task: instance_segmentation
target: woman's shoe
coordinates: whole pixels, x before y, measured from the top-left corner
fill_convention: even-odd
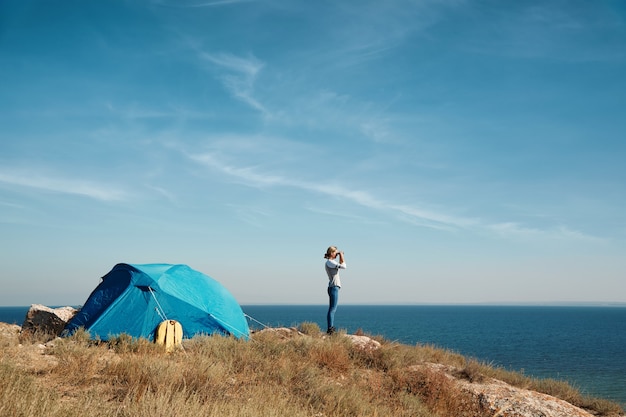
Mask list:
[[[329,329],[328,327],[327,334],[331,335],[335,333],[336,330],[335,327],[330,327]]]

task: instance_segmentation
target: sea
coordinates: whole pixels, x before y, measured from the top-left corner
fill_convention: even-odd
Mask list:
[[[530,377],[565,380],[584,394],[614,400],[626,409],[626,305],[606,306],[520,306],[460,305],[340,305],[335,316],[335,327],[351,334],[358,331],[408,345],[434,345],[504,369],[521,372]],[[326,305],[243,305],[242,309],[247,316],[251,329],[282,326],[293,327],[305,322],[317,323],[323,331],[326,327]],[[0,307],[0,322],[22,324],[29,307]]]

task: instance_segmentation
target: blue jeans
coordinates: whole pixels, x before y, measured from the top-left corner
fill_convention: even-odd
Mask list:
[[[331,286],[333,287],[328,287],[329,303],[329,307],[327,315],[327,320],[328,328],[334,327],[334,318],[337,308],[339,292],[340,287],[336,286]]]

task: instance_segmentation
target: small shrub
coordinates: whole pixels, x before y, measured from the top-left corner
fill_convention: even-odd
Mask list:
[[[321,333],[321,329],[317,323],[309,322],[302,322],[298,327],[298,331],[299,331],[304,334],[312,336],[316,336],[320,334]]]
[[[340,374],[346,373],[351,367],[351,363],[347,347],[340,343],[322,343],[316,345],[311,348],[310,355],[314,362],[319,366],[328,369],[333,372]]]
[[[382,348],[370,351],[366,351],[362,349],[353,349],[353,352],[356,354],[366,367],[385,372],[389,371],[396,368],[401,367],[398,354],[396,350],[393,346],[389,345]]]
[[[419,396],[422,401],[427,405],[429,409],[439,415],[446,416],[460,416],[487,417],[491,415],[486,410],[482,410],[478,404],[467,394],[457,388],[454,382],[443,373],[431,369],[426,367],[415,369],[415,370],[402,377],[402,382],[406,387],[407,392]]]
[[[19,342],[23,344],[44,344],[52,340],[58,336],[55,333],[47,331],[41,330],[22,330],[19,335]]]
[[[52,371],[53,375],[57,376],[67,384],[75,386],[83,386],[88,385],[96,378],[98,378],[102,365],[100,359],[107,350],[106,347],[87,345],[82,345],[69,340],[61,340],[51,349],[51,353],[58,359],[58,364]]]
[[[472,383],[476,382],[480,383],[484,381],[485,377],[482,372],[482,365],[474,359],[468,359],[464,367],[456,372],[456,377],[464,379]]]
[[[604,399],[595,398],[589,397],[583,397],[581,404],[577,406],[585,409],[593,411],[595,415],[602,416],[624,416],[624,410],[617,403]]]
[[[75,331],[70,337],[70,339],[76,342],[82,343],[86,344],[92,342],[91,337],[89,331],[85,329],[81,327]],[[96,342],[100,340],[98,338],[98,340]]]
[[[498,367],[492,366],[486,366],[483,370],[484,374],[490,377],[500,380],[509,384],[513,386],[526,389],[530,388],[533,382],[531,378],[525,375],[523,370],[517,372],[505,369],[499,366]]]
[[[430,344],[426,344],[422,345],[418,344],[414,353],[420,355],[422,361],[427,362],[439,363],[455,367],[463,367],[466,362],[466,358],[463,356],[451,350],[443,348]]]
[[[564,400],[572,404],[579,406],[582,404],[582,396],[579,391],[574,388],[567,382],[548,378],[546,379],[539,379],[533,380],[532,389]]]
[[[120,335],[110,338],[108,342],[109,346],[118,354],[132,352],[136,350],[136,339],[133,339],[133,337],[125,333],[120,334]]]

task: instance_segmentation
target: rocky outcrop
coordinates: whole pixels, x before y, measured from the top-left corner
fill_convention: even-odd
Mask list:
[[[466,379],[458,377],[459,373],[458,369],[446,365],[431,363],[413,366],[410,370],[417,371],[422,368],[427,368],[431,371],[445,376],[462,392],[469,394],[473,400],[475,408],[481,410],[486,415],[494,417],[594,417],[594,415],[565,401],[552,396],[523,388],[515,387],[497,379],[483,377],[478,381],[471,382]]]
[[[459,381],[458,383],[461,389],[471,394],[480,404],[482,408],[489,411],[493,416],[510,417],[593,417],[593,415],[571,404],[552,396],[525,389],[514,387],[501,381],[491,379],[482,383],[471,383],[467,381]]]
[[[381,348],[381,343],[367,336],[361,335],[352,335],[348,334],[345,336],[350,339],[354,346],[362,350],[369,351],[375,350]]]
[[[75,308],[67,306],[53,309],[43,305],[37,304],[33,304],[27,313],[22,326],[22,332],[26,332],[37,333],[37,332],[54,335],[59,335],[66,325],[77,312]]]
[[[21,330],[21,327],[17,325],[13,324],[4,323],[0,322],[0,338],[6,339],[8,340],[13,339],[17,339],[18,336]]]
[[[481,416],[502,417],[594,417],[594,415],[565,401],[552,396],[523,388],[515,387],[497,379],[482,377],[471,382],[458,375],[462,374],[459,369],[441,364],[426,363],[408,368],[407,372],[418,371],[424,368],[447,379],[456,387],[455,389],[468,395],[472,404],[467,405],[476,410]],[[345,336],[351,341],[356,348],[366,351],[371,351],[381,348],[381,343],[367,336],[346,334]],[[261,332],[270,332],[285,340],[289,338],[307,336],[294,328],[267,328]]]
[[[296,337],[308,336],[294,327],[286,328],[288,327],[268,328],[255,332],[256,335],[270,333],[282,340],[287,340]],[[344,336],[348,338],[352,342],[354,346],[362,350],[370,351],[375,350],[381,347],[381,344],[377,341],[367,336],[359,335],[345,334]],[[324,335],[321,337],[330,337],[325,335]]]
[[[301,332],[295,327],[277,327],[273,328],[267,327],[263,329],[255,332],[253,332],[253,336],[256,335],[261,335],[270,333],[271,334],[282,340],[288,340],[300,336],[305,336],[305,334]]]

